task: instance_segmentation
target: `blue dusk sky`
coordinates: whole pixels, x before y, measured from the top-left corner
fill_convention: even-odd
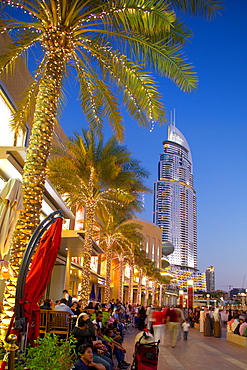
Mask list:
[[[215,265],[216,277],[216,288],[226,290],[230,286],[247,288],[247,152],[246,148],[247,130],[247,27],[247,0],[226,0],[223,13],[210,23],[200,18],[183,17],[193,31],[194,36],[186,48],[187,57],[194,65],[199,77],[199,86],[197,91],[190,94],[181,91],[165,77],[157,77],[168,118],[171,111],[176,110],[176,125],[186,138],[190,146],[193,160],[194,186],[197,196],[198,242],[198,269],[203,272],[211,265]],[[157,166],[159,155],[163,150],[162,141],[167,140],[167,127],[155,125],[153,132],[141,128],[126,115],[125,119],[126,133],[125,143],[132,152],[134,157],[140,160],[150,174],[147,184],[153,189],[153,183],[157,178]],[[60,122],[66,134],[71,135],[82,127],[88,127],[81,113],[79,105],[74,103],[77,98],[68,88],[68,101]],[[140,216],[152,222],[153,196],[148,194],[145,198],[145,212]],[[110,131],[106,129],[106,137]]]

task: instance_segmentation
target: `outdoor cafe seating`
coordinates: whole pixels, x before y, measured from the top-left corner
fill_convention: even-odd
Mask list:
[[[44,310],[40,310],[40,334],[53,333],[51,334],[65,335],[66,339],[68,339],[71,329],[71,325],[72,321],[69,316],[69,313],[66,311]]]

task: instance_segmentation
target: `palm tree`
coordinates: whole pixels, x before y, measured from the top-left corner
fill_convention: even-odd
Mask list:
[[[109,219],[108,225],[105,225],[108,231],[112,225],[110,213],[115,206],[121,208],[123,213],[126,206],[137,208],[139,203],[139,192],[147,191],[149,189],[142,183],[142,178],[146,177],[147,173],[141,167],[137,160],[132,159],[131,154],[125,146],[118,144],[115,137],[110,138],[104,145],[103,137],[97,139],[92,131],[82,130],[82,136],[75,134],[75,138],[71,138],[67,143],[65,148],[54,150],[55,156],[49,162],[48,176],[57,189],[65,198],[66,203],[71,206],[76,205],[85,209],[85,236],[83,252],[83,263],[82,280],[83,294],[82,298],[86,306],[89,294],[90,267],[95,218],[99,212],[107,214]],[[118,226],[120,227],[122,221],[119,221]],[[124,227],[121,235],[124,235]],[[115,235],[116,241],[118,236]],[[109,247],[106,242],[107,249]]]
[[[142,234],[138,231],[141,227],[133,222],[130,221],[132,214],[129,210],[122,209],[121,213],[118,209],[112,209],[111,212],[112,213],[102,212],[98,214],[97,221],[99,228],[98,236],[95,237],[98,239],[100,244],[106,253],[106,273],[105,296],[105,300],[107,303],[110,299],[110,285],[111,267],[111,263],[114,253],[118,252],[121,248],[121,251],[128,251],[131,255],[132,247],[132,243],[140,243],[142,239]]]
[[[134,273],[134,267],[135,267],[133,247],[132,246],[132,250],[129,259],[129,265],[130,273],[129,280],[128,295],[127,302],[132,305],[133,301],[133,291]]]
[[[62,94],[63,83],[71,68],[74,68],[80,87],[80,99],[83,111],[91,127],[99,133],[105,118],[108,120],[118,139],[123,140],[123,120],[120,111],[119,96],[129,114],[143,126],[147,126],[152,122],[156,121],[161,123],[165,121],[165,115],[156,85],[149,72],[144,71],[144,66],[149,66],[171,79],[184,91],[190,91],[196,88],[197,80],[194,72],[182,53],[182,46],[190,33],[182,22],[177,22],[175,14],[164,1],[151,0],[147,2],[136,0],[103,1],[87,0],[83,1],[45,0],[13,0],[2,5],[0,32],[11,32],[13,42],[6,46],[6,50],[0,57],[0,73],[9,73],[18,61],[29,49],[38,44],[43,54],[43,58],[32,81],[23,98],[14,117],[13,129],[18,130],[25,126],[27,118],[34,109],[32,130],[23,175],[24,210],[21,214],[16,230],[13,247],[15,254],[12,262],[16,267],[28,240],[34,229],[38,225],[47,166],[53,130]],[[15,6],[26,13],[25,19],[16,11],[12,17],[5,16],[9,6]],[[113,82],[117,89],[111,89]]]
[[[146,254],[146,252],[141,248],[143,247],[136,247],[134,251],[134,254],[135,266],[138,270],[139,272],[138,277],[137,296],[137,304],[141,304],[141,293],[142,279],[144,275],[144,272],[146,267],[150,261],[147,257]]]
[[[160,287],[159,292],[159,305],[161,308],[162,304],[162,299],[163,287],[169,283],[170,279],[164,276],[160,275],[159,280],[158,278],[159,289]]]
[[[153,295],[154,289],[154,283],[157,277],[157,275],[159,271],[160,270],[156,268],[156,263],[153,261],[149,259],[148,259],[146,264],[145,267],[144,273],[146,277],[146,281],[145,294],[144,306],[147,306],[148,297],[149,293],[149,286],[150,280],[152,283],[152,297],[154,297],[154,293]],[[153,305],[153,302],[152,303]]]

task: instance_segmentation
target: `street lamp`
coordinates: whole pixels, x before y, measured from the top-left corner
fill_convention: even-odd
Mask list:
[[[210,294],[208,294],[206,295],[207,299],[207,305],[209,309],[210,301]]]
[[[221,303],[221,307],[223,310],[224,304],[224,298],[222,297],[220,297]]]
[[[246,294],[245,293],[241,293],[241,303],[243,311],[245,308],[245,302]]]

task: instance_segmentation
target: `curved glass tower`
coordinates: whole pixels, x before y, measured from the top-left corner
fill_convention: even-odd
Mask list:
[[[191,152],[188,144],[183,134],[173,125],[168,126],[168,140],[163,142],[164,151],[160,156],[160,160],[158,164],[158,179],[154,184],[154,203],[153,222],[162,228],[162,242],[168,241],[174,245],[174,252],[167,257],[173,269],[193,272],[197,271],[197,223],[196,198],[195,191],[193,187],[193,173]]]

